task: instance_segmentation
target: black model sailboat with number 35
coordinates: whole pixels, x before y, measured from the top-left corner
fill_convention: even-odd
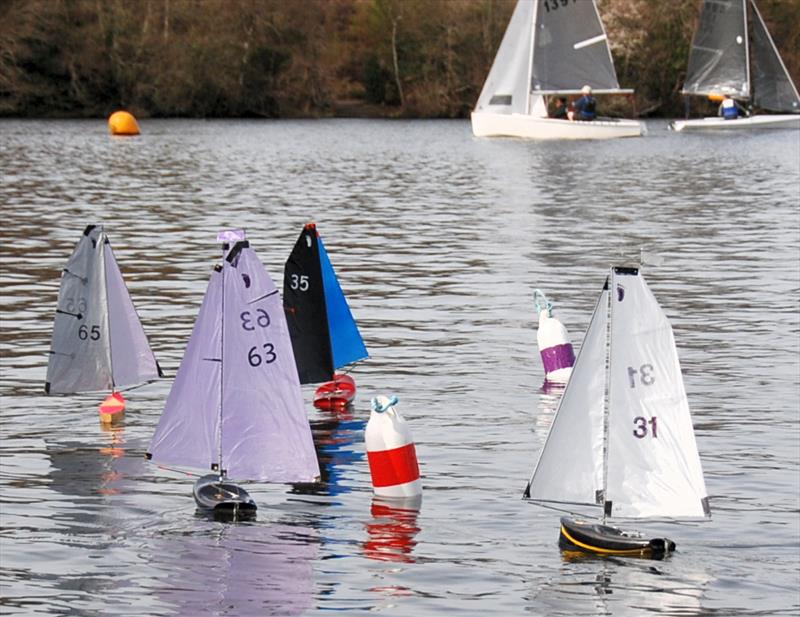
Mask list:
[[[608,555],[643,556],[661,558],[675,549],[675,543],[665,538],[650,539],[605,524],[607,517],[672,519],[677,518],[697,519],[710,516],[707,494],[671,326],[637,268],[613,267],[603,288],[575,364],[536,467],[523,496],[541,504],[582,505],[601,508],[603,523],[562,517],[559,544],[563,550]]]

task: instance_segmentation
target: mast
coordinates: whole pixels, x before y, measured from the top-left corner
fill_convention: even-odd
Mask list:
[[[532,84],[533,60],[536,38],[536,27],[538,12],[538,1],[535,2],[531,20],[531,40],[528,58],[528,66],[526,86],[526,94],[525,113],[528,114],[531,112],[530,107]]]
[[[748,26],[748,19],[747,0],[742,0],[742,13],[744,22],[743,26],[744,26],[743,30],[745,34],[744,39],[746,63],[745,64],[745,71],[748,88],[748,100],[752,103],[753,97],[753,85],[751,79],[751,63],[749,43],[750,41],[750,34]]]
[[[223,463],[222,458],[222,434],[223,402],[224,398],[223,394],[224,374],[225,367],[224,356],[225,314],[225,268],[224,264],[226,257],[226,247],[231,247],[227,242],[223,244],[223,260],[221,272],[221,309],[220,317],[221,321],[220,328],[220,374],[219,397],[218,423],[217,436],[218,471],[221,482],[224,477]]]
[[[611,402],[610,389],[611,347],[613,320],[613,303],[612,298],[615,286],[613,266],[606,280],[607,298],[606,312],[608,316],[606,328],[606,339],[604,401],[603,420],[603,471],[602,475],[603,523],[605,524],[608,513],[607,505],[608,465],[609,425],[609,414]]]
[[[98,240],[102,241],[101,252],[101,259],[103,271],[103,278],[104,292],[106,307],[105,315],[107,338],[108,338],[107,345],[111,382],[112,393],[116,391],[116,385],[115,381],[112,344],[111,328],[110,307],[108,295],[108,269],[106,266],[105,251],[109,242],[101,226],[101,231]]]

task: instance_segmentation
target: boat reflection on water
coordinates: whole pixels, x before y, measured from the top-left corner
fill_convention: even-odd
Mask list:
[[[384,561],[407,563],[413,563],[415,559],[412,553],[416,543],[415,537],[420,530],[417,520],[421,506],[422,496],[418,495],[407,499],[393,499],[374,497],[371,506],[372,521],[366,524],[368,539],[364,545],[364,553],[367,558]]]
[[[586,553],[562,552],[562,568],[547,581],[537,581],[531,586],[532,591],[525,610],[531,614],[561,615],[592,614],[620,617],[637,617],[644,614],[698,616],[709,614],[701,601],[712,579],[711,575],[696,564],[673,558],[662,563],[646,559],[606,557]]]
[[[313,563],[318,553],[319,539],[315,530],[292,520],[229,524],[197,522],[190,533],[159,534],[165,542],[156,547],[159,555],[157,576],[152,579],[158,586],[154,591],[160,603],[168,605],[172,609],[158,614],[194,616],[199,615],[300,615],[312,607],[314,591],[313,578]]]
[[[106,423],[100,422],[100,428],[106,435],[108,439],[108,445],[100,448],[98,452],[108,458],[103,465],[98,493],[105,495],[115,495],[120,493],[117,483],[124,477],[115,464],[115,460],[125,457],[125,449],[124,426],[119,423],[112,425]]]

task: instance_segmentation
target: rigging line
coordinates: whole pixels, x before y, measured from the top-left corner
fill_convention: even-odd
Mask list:
[[[116,385],[114,377],[112,342],[110,316],[110,307],[108,295],[109,291],[108,280],[108,270],[105,259],[106,255],[105,248],[107,244],[112,261],[115,261],[111,247],[107,236],[105,236],[105,241],[101,242],[100,254],[101,258],[100,264],[103,269],[103,279],[105,295],[105,318],[107,330],[107,335],[108,341],[107,345],[109,366],[111,379],[112,391],[116,391]],[[105,234],[101,229],[98,240],[102,239]]]
[[[279,293],[277,289],[277,287],[275,290],[267,293],[263,295],[248,302],[248,304],[253,304],[262,300],[269,297]]]
[[[75,318],[80,319],[78,320],[83,319],[83,317],[82,313],[73,313],[59,309],[55,309],[57,314],[62,314],[75,317]]]
[[[157,464],[156,466],[160,469],[174,472],[183,474],[187,476],[200,478],[205,474],[200,474],[179,469],[171,467],[165,465]]]
[[[225,310],[225,270],[224,263],[226,259],[223,249],[223,266],[221,272],[221,303],[220,326],[220,358],[219,362],[220,366],[219,403],[218,413],[217,442],[218,468],[221,480],[224,476],[225,471],[222,462],[222,435],[223,409],[224,367],[222,360],[224,358]],[[242,242],[238,242],[233,248],[239,247]],[[226,256],[230,257],[232,251]],[[232,263],[228,260],[228,264]]]
[[[88,282],[88,277],[84,277],[72,272],[68,269],[64,267],[63,272],[79,279],[85,284]]]

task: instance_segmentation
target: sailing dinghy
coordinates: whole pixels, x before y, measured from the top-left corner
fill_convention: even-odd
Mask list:
[[[350,404],[356,393],[355,381],[348,374],[334,372],[343,367],[368,357],[367,351],[315,224],[311,222],[305,225],[285,265],[283,298],[300,380],[302,384],[324,382],[315,391],[314,406],[326,410],[340,410]]]
[[[207,470],[208,474],[198,479],[194,487],[194,497],[200,511],[237,518],[254,514],[257,506],[248,492],[229,479],[282,483],[315,482],[320,474],[279,292],[241,230],[220,232],[218,239],[223,245],[223,260],[214,269],[182,361],[146,457],[159,464]]]
[[[687,118],[689,96],[704,96],[717,100],[726,95],[755,107],[780,113],[743,116],[733,119],[714,117],[674,121],[670,126],[676,131],[712,131],[771,128],[800,128],[800,97],[757,8],[754,0],[703,0],[699,22],[691,47],[686,79],[682,92],[687,98]],[[748,4],[750,8],[751,28],[748,35]]]
[[[623,555],[662,558],[675,549],[675,543],[665,538],[650,539],[605,524],[608,517],[635,518],[683,518],[696,519],[711,516],[704,480],[671,326],[637,268],[613,267],[605,283],[533,475],[525,490],[524,497],[541,504],[594,506],[602,509],[602,522],[562,517],[559,544],[562,550],[608,555]]]
[[[107,400],[116,401],[115,412],[105,413],[101,404],[101,420],[110,421],[120,418],[124,409],[124,400],[119,390],[152,381],[163,375],[151,349],[113,253],[109,240],[101,225],[89,225],[85,229],[62,273],[44,391],[49,395],[112,391]]]
[[[632,94],[634,90],[620,89],[605,31],[594,0],[518,0],[510,21],[471,117],[473,135],[480,137],[502,136],[541,139],[604,139],[643,135],[643,125],[635,120],[605,118],[588,121],[548,118],[547,97],[579,95],[584,86],[589,85],[595,94]]]

